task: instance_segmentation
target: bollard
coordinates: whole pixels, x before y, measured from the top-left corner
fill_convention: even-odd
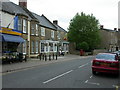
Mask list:
[[[45,53],[45,61],[47,61],[47,55]]]
[[[54,53],[53,55],[53,61],[54,59]]]
[[[57,59],[57,53],[56,55],[56,61]]]
[[[41,61],[41,54],[39,54],[39,57]]]
[[[51,55],[49,55],[49,60],[51,60]]]
[[[27,55],[25,55],[25,62],[27,62]]]
[[[43,57],[42,59],[44,60],[44,59],[44,53],[42,57]]]

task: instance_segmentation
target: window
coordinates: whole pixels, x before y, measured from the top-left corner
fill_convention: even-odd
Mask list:
[[[41,36],[45,36],[45,28],[43,27],[41,27]]]
[[[36,53],[38,53],[38,41],[36,41]]]
[[[41,52],[44,52],[44,43],[41,43]]]
[[[34,35],[35,33],[35,28],[33,23],[31,26],[31,35]]]
[[[26,33],[27,31],[27,23],[26,19],[23,19],[23,33]]]
[[[60,33],[61,32],[57,31],[57,38],[60,39]]]
[[[21,31],[22,31],[22,19],[20,17],[18,20],[18,30]]]
[[[51,34],[51,38],[54,38],[54,31],[52,29]]]
[[[23,44],[23,53],[26,54],[26,48],[27,44],[26,40]]]
[[[34,41],[32,41],[31,44],[32,47],[31,52],[34,53]]]
[[[36,34],[38,37],[38,24],[36,24]]]

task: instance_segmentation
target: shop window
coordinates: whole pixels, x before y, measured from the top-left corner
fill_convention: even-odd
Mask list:
[[[23,33],[26,33],[27,31],[27,20],[25,19],[23,19]]]
[[[51,30],[51,38],[54,38],[54,32],[55,31]]]
[[[32,46],[31,52],[34,53],[34,41],[31,42]]]
[[[57,31],[57,38],[60,39],[60,33],[61,32]]]
[[[41,27],[41,36],[45,36],[45,28],[43,27]]]
[[[44,52],[44,43],[41,43],[41,52]]]
[[[38,41],[36,41],[36,53],[38,53]]]
[[[36,34],[38,37],[38,24],[36,24]]]
[[[26,54],[26,52],[27,42],[26,40],[23,44],[23,53]]]

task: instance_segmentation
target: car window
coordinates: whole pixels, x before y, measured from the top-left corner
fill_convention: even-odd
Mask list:
[[[115,55],[109,54],[98,54],[96,57],[96,59],[106,60],[110,60],[115,61]]]

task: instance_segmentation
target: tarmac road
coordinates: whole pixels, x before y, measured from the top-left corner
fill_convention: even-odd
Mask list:
[[[113,89],[114,90],[119,89],[118,86],[119,81],[119,77],[117,77],[113,75],[103,74],[93,75],[91,71],[91,62],[94,57],[87,57],[89,58],[76,59],[68,61],[62,62],[53,63],[45,65],[38,67],[23,70],[10,73],[5,74],[1,77],[3,77],[3,88],[109,88],[109,90]]]

